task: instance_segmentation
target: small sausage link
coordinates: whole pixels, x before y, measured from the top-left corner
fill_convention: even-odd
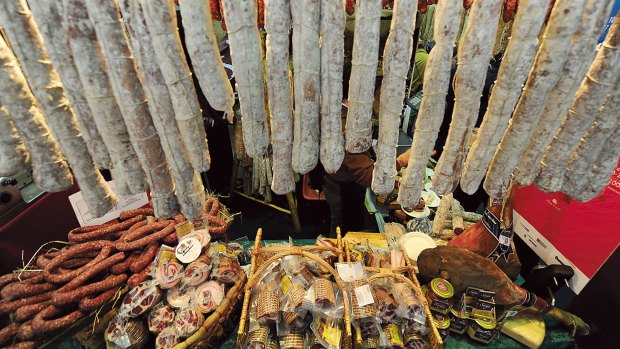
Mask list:
[[[79,309],[84,312],[89,312],[99,308],[106,302],[113,298],[116,293],[117,293],[118,289],[117,288],[113,288],[103,292],[97,296],[92,298],[87,296],[83,298],[79,301]]]
[[[42,302],[47,301],[51,298],[53,291],[29,297],[11,301],[0,301],[0,315],[7,314],[15,311],[24,305],[41,303]]]
[[[123,252],[119,252],[86,269],[76,277],[59,289],[56,293],[61,293],[71,291],[75,289],[83,284],[88,280],[93,277],[108,269],[115,264],[121,261],[125,258],[125,254]]]
[[[132,263],[129,266],[130,271],[133,273],[137,273],[141,271],[149,265],[155,258],[159,248],[157,243],[152,243],[147,246],[145,251]]]
[[[119,231],[127,229],[136,223],[140,221],[144,220],[144,216],[139,215],[132,218],[122,222],[109,225],[103,227],[92,231],[79,233],[73,231],[69,232],[68,237],[69,242],[74,244],[100,240],[111,234],[115,233]]]
[[[127,283],[130,288],[134,288],[135,287],[141,283],[147,280],[150,272],[151,266],[149,266],[139,273],[133,275],[128,279]]]
[[[85,316],[85,314],[78,310],[72,312],[58,317],[62,313],[60,309],[52,305],[50,305],[38,314],[35,317],[32,321],[32,329],[36,335],[43,335],[67,327]],[[53,316],[58,318],[52,320]]]
[[[162,239],[162,241],[164,244],[171,245],[176,245],[178,241],[178,239],[176,231],[175,231],[170,234]]]
[[[17,334],[17,338],[22,341],[26,341],[31,340],[35,338],[35,334],[32,328],[32,323],[31,321],[27,321],[20,326]]]
[[[8,342],[16,336],[21,325],[17,323],[11,323],[0,330],[0,346],[2,346]]]
[[[53,305],[60,306],[75,302],[89,295],[96,294],[118,286],[126,281],[128,277],[126,273],[119,275],[109,275],[106,279],[76,288],[72,290],[59,292],[55,292],[52,296],[51,302]]]
[[[8,285],[1,290],[0,293],[3,299],[11,300],[21,298],[37,295],[46,292],[56,289],[55,285],[50,283],[32,284],[25,282],[20,282]]]
[[[19,322],[24,322],[31,319],[38,313],[50,305],[48,302],[41,302],[43,303],[25,305],[21,307],[15,311],[15,320]]]
[[[98,263],[109,256],[112,251],[112,242],[108,241],[95,241],[77,245],[75,245],[62,253],[48,264],[44,270],[47,281],[52,283],[59,284],[67,283],[78,276],[85,270]],[[61,274],[57,272],[57,268],[65,261],[86,252],[98,249],[100,250],[99,254],[92,260],[85,265],[77,269],[66,272]]]
[[[131,210],[124,211],[120,213],[119,218],[120,221],[124,221],[131,218],[138,216],[153,216],[154,212],[153,208],[145,207],[141,208],[139,208]]]
[[[39,275],[43,275],[41,271],[23,271],[25,272],[17,273],[12,273],[0,276],[0,288],[1,288],[11,283],[15,282],[19,282],[21,280],[25,280]]]
[[[174,231],[175,227],[175,221],[161,221],[146,226],[129,233],[123,240],[117,242],[116,249],[122,251],[126,251],[136,249],[157,241],[165,237]],[[149,234],[146,237],[138,238],[146,234]],[[149,233],[156,230],[160,231],[150,234]]]

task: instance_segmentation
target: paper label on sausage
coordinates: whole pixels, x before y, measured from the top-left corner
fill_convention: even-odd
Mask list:
[[[175,254],[177,259],[183,263],[187,264],[192,262],[197,259],[200,255],[202,251],[202,247],[201,243],[198,239],[194,238],[186,238],[179,242],[175,250]]]
[[[70,203],[79,222],[80,226],[95,225],[102,224],[119,217],[120,213],[123,211],[136,209],[148,204],[148,198],[146,192],[144,193],[133,195],[118,195],[119,203],[111,210],[100,218],[93,217],[88,208],[80,190],[68,197]],[[114,181],[110,181],[109,184],[112,190],[116,192]]]
[[[375,303],[374,302],[374,299],[372,295],[372,291],[371,290],[370,285],[366,284],[358,287],[354,289],[358,304],[360,307]]]

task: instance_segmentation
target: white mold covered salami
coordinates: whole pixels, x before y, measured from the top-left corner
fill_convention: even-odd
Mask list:
[[[463,191],[472,195],[478,188],[484,176],[495,151],[507,126],[508,122],[521,93],[521,90],[533,62],[538,44],[538,35],[543,24],[549,0],[521,0],[519,6],[518,11],[512,27],[511,37],[502,61],[479,132],[468,153],[461,177],[460,185]]]
[[[148,99],[149,107],[154,125],[159,135],[162,147],[168,161],[170,172],[174,181],[177,196],[181,212],[188,220],[197,220],[202,216],[204,209],[205,195],[202,180],[191,164],[182,141],[182,137],[174,117],[174,110],[170,94],[159,66],[153,58],[156,52],[151,42],[142,7],[138,0],[123,0],[118,2],[132,42],[132,53],[134,54],[145,93]]]
[[[43,39],[39,30],[31,15],[25,0],[4,2],[0,11],[0,23],[3,27],[26,78],[38,103],[45,115],[47,122],[66,158],[80,187],[82,194],[91,214],[95,217],[100,217],[109,211],[118,203],[118,199],[96,167],[85,143],[80,134],[76,120],[65,94],[58,75],[50,63],[50,59],[45,49]]]
[[[111,171],[117,193],[121,195],[137,194],[145,191],[147,187],[143,171],[133,146],[130,141],[128,131],[113,93],[106,66],[94,29],[88,15],[84,2],[80,0],[65,0],[64,7],[69,36],[69,43],[79,77],[83,87],[86,100],[93,114],[95,123],[108,150],[112,163]]]
[[[11,176],[26,170],[30,160],[28,152],[23,141],[16,130],[13,122],[9,116],[8,109],[0,104],[0,176]]]
[[[415,19],[417,7],[417,0],[396,0],[389,35],[386,42],[383,57],[383,77],[380,100],[379,133],[377,148],[377,160],[374,167],[371,188],[377,194],[388,194],[393,190],[395,180],[397,175],[396,162],[400,117],[405,96],[406,81],[413,48],[413,33],[415,29]]]
[[[545,152],[546,148],[553,140],[553,136],[560,126],[585,75],[596,54],[596,48],[601,29],[608,19],[612,2],[593,0],[588,0],[586,5],[577,30],[573,35],[567,61],[562,70],[560,79],[551,91],[544,107],[544,111],[529,142],[522,155],[514,173],[516,185],[525,186],[532,184],[540,170],[540,162]]]
[[[589,183],[594,180],[590,174],[601,153],[614,142],[610,137],[617,128],[620,127],[620,78],[616,83],[616,87],[607,97],[605,103],[598,113],[594,121],[577,146],[570,156],[568,162],[561,191],[573,198],[581,201],[585,201],[591,198],[591,192],[595,189],[584,190],[585,187],[594,188],[599,187],[607,183],[605,178],[603,183]],[[597,170],[602,166],[599,164]]]
[[[266,154],[269,143],[269,133],[265,110],[263,78],[263,55],[260,36],[257,25],[257,2],[249,0],[223,0],[223,11],[227,28],[231,55],[237,90],[239,97],[240,109],[243,120],[243,134],[244,144],[248,155],[253,158],[262,157]]]
[[[67,164],[38,106],[20,69],[16,59],[4,40],[0,37],[0,100],[7,109],[30,154],[33,168],[33,178],[38,187],[46,191],[53,192],[63,191],[71,187],[73,180]]]
[[[185,41],[192,66],[202,90],[210,105],[215,109],[222,112],[232,123],[234,99],[232,87],[222,63],[216,37],[213,28],[210,6],[210,2],[205,0],[188,0],[179,2],[179,6],[185,35]]]
[[[371,145],[372,127],[371,121],[375,87],[376,73],[379,58],[380,23],[382,4],[382,0],[365,0],[358,3],[355,13],[354,36],[351,73],[349,82],[348,109],[345,130],[346,150],[353,153],[360,153],[369,149]]]
[[[317,165],[319,156],[320,129],[319,125],[320,79],[320,0],[291,0],[291,7],[293,26],[292,42],[293,46],[294,87],[295,109],[293,139],[292,167],[295,172],[302,174],[309,172]]]
[[[155,59],[158,63],[165,82],[168,87],[174,110],[174,114],[184,144],[190,160],[195,170],[201,172],[209,171],[210,165],[210,156],[206,138],[202,114],[188,64],[185,57],[178,32],[176,12],[172,0],[140,0],[153,46],[156,52]]]
[[[269,107],[271,119],[271,128],[273,159],[273,176],[271,188],[275,194],[282,195],[290,192],[295,189],[294,175],[291,164],[292,158],[293,132],[292,106],[290,82],[289,57],[289,34],[291,22],[291,12],[289,0],[265,0],[265,26],[267,31],[266,42],[266,80],[269,99]]]
[[[344,51],[344,31],[346,22],[344,9],[340,1],[326,0],[321,0],[321,17],[320,21],[321,39],[321,64],[320,68],[321,78],[320,134],[320,160],[327,173],[334,173],[340,169],[344,156],[344,140],[342,130],[342,120],[341,116],[342,102]]]
[[[429,56],[424,78],[423,89],[424,96],[421,103],[419,112],[417,117],[409,161],[404,174],[400,181],[399,202],[406,207],[411,207],[418,204],[424,183],[427,160],[430,155],[442,123],[445,110],[445,97],[449,88],[451,63],[454,43],[457,35],[460,12],[460,0],[443,0],[437,4],[435,12],[435,27],[434,31],[435,45]]]
[[[537,187],[546,192],[555,192],[561,189],[569,156],[574,150],[596,116],[608,93],[612,91],[620,73],[620,21],[614,21],[604,42],[580,87],[574,100],[561,126],[546,151],[541,163],[541,169],[535,182]]]
[[[489,61],[491,57],[500,13],[502,6],[502,1],[498,0],[478,1],[473,3],[465,30],[460,42],[457,57],[457,68],[454,79],[454,85],[455,101],[449,131],[443,151],[435,169],[435,174],[433,178],[433,188],[439,195],[445,195],[454,191],[458,184],[474,126],[476,122],[480,106],[480,99],[484,85]]]
[[[138,76],[133,56],[130,51],[126,34],[121,24],[119,9],[116,2],[112,2],[105,0],[86,0],[88,13],[105,57],[113,93],[119,103],[120,109],[131,139],[147,179],[151,192],[151,196],[156,216],[164,218],[171,217],[179,213],[178,203],[175,196],[174,187],[162,147],[148,108],[144,91]]]
[[[75,66],[69,44],[66,20],[63,16],[63,2],[56,0],[41,0],[28,3],[45,41],[46,48],[54,67],[62,80],[64,89],[78,124],[83,139],[96,165],[102,169],[110,169],[112,165],[111,159],[106,146],[95,123],[93,115],[84,95],[84,91]]]
[[[486,192],[492,197],[504,197],[510,182],[510,178],[519,161],[521,155],[532,135],[541,115],[550,91],[560,79],[562,69],[568,57],[572,35],[578,27],[576,24],[581,16],[586,0],[558,0],[554,5],[532,68],[529,73],[527,81],[509,124],[495,153],[483,185]]]

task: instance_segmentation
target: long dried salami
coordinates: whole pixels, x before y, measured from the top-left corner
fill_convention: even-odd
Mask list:
[[[62,80],[64,89],[73,111],[85,143],[96,165],[102,169],[110,169],[112,165],[111,159],[106,146],[96,126],[92,112],[86,100],[82,84],[75,66],[69,44],[67,28],[67,22],[63,15],[62,1],[54,0],[41,0],[28,3],[34,15],[40,31],[45,41],[45,45],[54,67]]]
[[[294,174],[291,166],[293,137],[292,106],[290,84],[289,57],[289,31],[291,23],[291,14],[290,3],[285,0],[265,0],[265,26],[267,31],[266,42],[266,71],[267,77],[266,81],[269,99],[268,105],[270,110],[273,159],[273,176],[271,188],[275,194],[283,195],[295,189]]]
[[[30,154],[33,168],[33,178],[38,187],[46,191],[55,192],[66,190],[72,185],[72,177],[67,164],[56,141],[53,137],[49,128],[32,94],[15,57],[3,38],[0,38],[0,101],[7,109]]]
[[[535,183],[537,187],[546,192],[554,192],[561,189],[568,158],[594,119],[607,94],[612,90],[617,79],[620,74],[620,22],[615,20],[593,63],[589,69],[563,122],[546,151],[542,160],[540,172],[536,178]]]
[[[7,108],[0,104],[0,176],[11,176],[26,170],[29,162],[29,155],[23,141],[16,130],[13,122],[10,118]]]
[[[417,0],[397,0],[394,7],[393,18],[383,54],[383,79],[381,88],[379,126],[379,135],[377,147],[377,160],[374,167],[371,187],[376,194],[388,194],[394,189],[394,182],[397,176],[396,161],[400,117],[406,90],[406,82],[413,49],[413,33],[415,29],[415,19],[417,7]]]
[[[179,2],[179,6],[185,35],[185,41],[188,53],[191,59],[192,66],[202,90],[210,105],[215,109],[224,112],[224,116],[232,122],[234,99],[232,87],[223,65],[212,23],[211,5],[209,0],[189,0]]]
[[[247,154],[251,157],[261,157],[266,154],[269,143],[269,133],[266,118],[264,99],[263,72],[262,64],[263,58],[260,36],[257,26],[257,5],[255,1],[243,0],[224,0],[222,8],[227,27],[231,57],[235,74],[236,86],[239,97],[240,109],[243,120],[243,137]]]
[[[327,173],[334,173],[340,169],[344,156],[344,141],[342,129],[342,116],[341,118],[343,86],[342,82],[344,58],[344,33],[346,18],[344,9],[340,1],[320,0],[321,12],[320,22],[321,40],[320,57],[321,91],[320,120],[320,160]]]
[[[522,155],[514,173],[516,184],[523,186],[532,184],[538,174],[541,160],[545,152],[546,147],[551,143],[554,133],[558,130],[585,75],[596,54],[596,47],[600,31],[609,15],[611,3],[595,0],[588,0],[578,27],[571,39],[571,45],[567,61],[562,70],[560,79],[551,91],[544,107],[544,111],[527,146]]]
[[[294,90],[295,110],[293,134],[292,168],[295,172],[304,174],[312,170],[318,164],[320,135],[319,111],[320,93],[320,14],[320,0],[291,0],[291,8],[293,27],[293,36],[292,40],[293,50]]]
[[[416,122],[410,156],[406,171],[400,181],[399,202],[406,207],[417,205],[424,185],[425,171],[427,160],[431,153],[440,128],[445,110],[445,97],[449,87],[451,63],[454,43],[458,29],[460,14],[460,0],[443,0],[436,5],[435,18],[434,38],[436,43],[429,56],[424,78],[423,89],[424,94]]]
[[[588,182],[581,190],[580,195],[575,197],[577,200],[585,202],[591,200],[601,193],[608,183],[610,178],[617,166],[617,160],[620,156],[620,126],[617,126],[615,130],[607,140],[604,147],[598,155],[597,159],[592,165],[588,174],[587,173]]]
[[[129,48],[126,35],[121,25],[119,11],[116,2],[101,0],[88,0],[86,3],[89,15],[105,56],[113,92],[119,104],[122,115],[129,132],[131,141],[146,175],[156,216],[165,218],[173,216],[179,212],[178,203],[174,194],[174,188],[158,135],[153,125],[153,121],[149,112],[143,88],[137,74],[137,70]]]
[[[530,71],[527,81],[507,129],[495,153],[483,185],[487,193],[493,197],[504,197],[510,180],[510,175],[518,164],[520,156],[527,144],[543,111],[549,93],[560,78],[562,68],[567,60],[571,37],[578,26],[574,24],[579,20],[586,0],[559,0],[554,6],[535,59],[535,63]]]
[[[20,61],[22,70],[40,107],[44,111],[46,119],[64,154],[82,191],[82,195],[93,217],[100,217],[109,211],[118,203],[118,199],[94,164],[93,160],[80,134],[75,117],[66,98],[60,79],[52,66],[48,55],[44,47],[43,38],[36,24],[33,20],[25,0],[4,2],[0,16],[0,20],[11,43],[15,54]]]
[[[358,3],[355,13],[354,36],[351,73],[349,82],[348,107],[345,131],[346,150],[353,153],[360,153],[369,149],[371,144],[372,128],[371,120],[377,67],[378,63],[380,32],[380,23],[382,4],[382,0],[366,0]]]
[[[590,180],[588,175],[590,171],[604,147],[608,147],[609,138],[615,130],[620,124],[620,80],[617,80],[615,88],[607,97],[605,103],[598,113],[595,120],[582,138],[577,146],[570,156],[568,162],[561,191],[573,198],[581,200],[589,197],[589,191],[581,190],[587,185]]]
[[[78,74],[83,87],[86,99],[93,113],[94,120],[108,149],[112,163],[111,171],[117,193],[122,195],[137,194],[147,189],[143,171],[134,149],[130,141],[128,132],[117,103],[113,94],[104,59],[93,27],[88,16],[84,2],[80,0],[65,0],[64,4],[69,36],[69,42]]]
[[[119,3],[132,43],[132,51],[135,57],[141,79],[148,101],[154,125],[160,137],[161,144],[169,164],[172,177],[176,185],[177,198],[179,202],[181,211],[189,220],[196,220],[202,216],[205,198],[202,180],[192,166],[182,142],[182,137],[174,117],[174,109],[170,94],[160,67],[153,58],[157,54],[151,42],[142,6],[137,0],[123,0]]]
[[[480,98],[484,85],[489,61],[492,53],[497,26],[502,4],[501,0],[475,1],[470,11],[470,16],[460,43],[457,56],[458,62],[454,80],[455,101],[449,131],[444,149],[435,169],[435,174],[433,178],[433,188],[438,194],[443,195],[453,192],[458,184],[466,154],[468,150],[473,128],[477,119],[480,103]]]
[[[519,4],[519,8],[512,29],[512,34],[503,58],[478,135],[467,155],[462,174],[460,185],[463,191],[472,195],[478,188],[492,159],[494,153],[508,124],[508,122],[521,93],[522,86],[526,79],[533,62],[538,42],[538,35],[543,24],[547,7],[549,0],[542,1],[536,0],[522,0]]]
[[[167,54],[156,54],[155,59],[158,63],[164,80],[169,90],[175,118],[184,144],[194,169],[200,172],[207,172],[210,167],[210,157],[202,114],[191,75],[180,40],[178,33],[176,14],[172,0],[140,0],[153,47],[156,52],[163,52]]]

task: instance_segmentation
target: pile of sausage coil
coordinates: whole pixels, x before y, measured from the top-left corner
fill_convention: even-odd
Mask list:
[[[122,212],[117,220],[101,225],[79,227],[68,232],[68,246],[45,252],[34,259],[34,263],[25,270],[0,276],[0,347],[12,349],[36,348],[42,339],[57,331],[66,328],[100,308],[114,297],[125,284],[132,288],[147,280],[151,266],[162,243],[175,246],[177,239],[175,226],[186,220],[181,214],[168,220],[154,218],[153,208],[141,208]],[[219,217],[219,201],[213,198],[207,202],[204,219],[215,234],[225,232],[228,224]]]

